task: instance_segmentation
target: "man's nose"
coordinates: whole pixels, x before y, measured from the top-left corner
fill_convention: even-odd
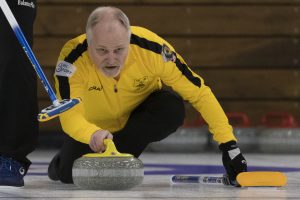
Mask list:
[[[108,54],[107,57],[107,62],[110,64],[114,64],[114,63],[116,59],[116,55],[112,52]]]

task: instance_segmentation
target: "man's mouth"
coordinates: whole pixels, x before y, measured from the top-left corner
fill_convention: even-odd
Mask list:
[[[120,66],[105,66],[105,69],[112,70],[118,68]]]

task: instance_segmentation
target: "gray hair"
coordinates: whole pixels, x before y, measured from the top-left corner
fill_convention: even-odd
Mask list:
[[[122,26],[129,32],[129,38],[131,34],[130,26],[130,22],[128,18],[125,13],[121,10],[115,7],[105,6],[102,7],[99,7],[94,10],[90,15],[88,18],[86,28],[87,39],[88,43],[90,42],[91,38],[91,32],[92,28],[100,22],[106,19],[119,21]]]

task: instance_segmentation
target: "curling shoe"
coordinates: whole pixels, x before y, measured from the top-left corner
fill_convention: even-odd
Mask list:
[[[17,161],[14,160],[14,159],[3,156],[0,155],[0,185],[7,186],[11,186],[20,187],[24,186],[24,180],[23,178],[26,173],[26,171],[24,167]]]

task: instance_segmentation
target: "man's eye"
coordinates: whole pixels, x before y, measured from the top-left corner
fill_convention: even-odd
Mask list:
[[[102,53],[106,52],[106,50],[104,49],[95,49],[99,52]]]
[[[115,52],[119,52],[123,50],[123,48],[119,48],[115,50]]]

